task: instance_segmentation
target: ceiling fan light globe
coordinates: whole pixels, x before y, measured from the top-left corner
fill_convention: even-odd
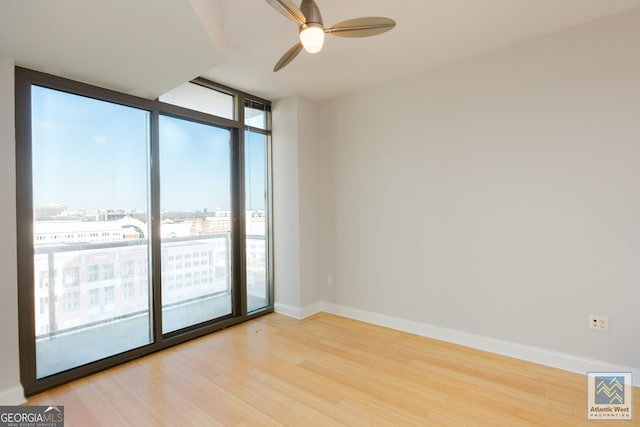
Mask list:
[[[325,34],[325,30],[321,25],[317,24],[310,24],[300,31],[300,40],[305,50],[310,53],[315,53],[319,52],[322,48],[324,43]]]

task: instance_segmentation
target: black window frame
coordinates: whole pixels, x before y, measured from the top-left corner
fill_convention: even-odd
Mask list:
[[[143,98],[16,66],[15,74],[16,136],[16,179],[19,331],[21,380],[26,397],[120,364],[255,318],[274,311],[272,211],[271,128],[270,123],[271,101],[200,78],[195,79],[191,82],[233,96],[235,101],[234,119],[228,119],[153,100]],[[149,178],[151,182],[151,246],[150,268],[151,282],[152,342],[147,345],[40,379],[36,375],[34,283],[39,279],[34,277],[34,255],[31,144],[31,89],[34,85],[145,110],[150,112],[151,145],[151,169]],[[159,137],[159,118],[160,114],[229,129],[232,141],[232,231],[232,280],[233,298],[231,315],[169,333],[162,334],[160,211],[158,155]],[[244,130],[267,134],[267,197],[265,210],[268,216],[266,237],[268,294],[269,302],[264,309],[247,312],[244,206]],[[250,128],[244,124],[244,106],[261,104],[267,113],[267,129]]]

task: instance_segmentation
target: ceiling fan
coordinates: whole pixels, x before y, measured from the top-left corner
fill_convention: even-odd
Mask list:
[[[299,24],[300,41],[285,53],[275,65],[273,71],[277,72],[287,65],[300,53],[303,48],[310,53],[317,53],[322,49],[325,33],[341,37],[366,37],[381,34],[394,28],[396,24],[393,19],[381,17],[370,17],[351,19],[337,23],[329,28],[325,28],[320,11],[314,0],[302,0],[299,8],[290,0],[266,0],[273,8],[289,19]]]

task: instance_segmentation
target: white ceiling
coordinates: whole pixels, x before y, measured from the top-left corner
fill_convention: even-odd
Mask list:
[[[226,61],[204,74],[210,78],[270,98],[279,98],[298,93],[317,99],[329,97],[391,79],[398,78],[520,41],[540,36],[628,9],[640,6],[640,0],[369,0],[365,1],[329,0],[316,0],[327,26],[347,19],[364,16],[387,16],[397,21],[397,27],[390,32],[370,38],[348,39],[328,36],[322,51],[314,56],[303,51],[291,64],[276,74],[271,71],[279,57],[297,41],[297,25],[274,11],[265,0],[220,0],[225,13]]]
[[[0,55],[12,58],[18,65],[133,94],[153,98],[203,73],[223,60],[222,52],[224,48],[222,12],[218,0],[0,0]]]
[[[397,27],[393,31],[371,38],[351,39],[328,36],[323,50],[314,56],[303,52],[290,64],[278,73],[272,73],[273,64],[297,41],[297,25],[276,12],[263,0],[1,0],[0,5],[0,54],[14,59],[17,64],[128,92],[154,97],[198,75],[270,99],[277,99],[299,93],[314,99],[323,99],[388,80],[399,78],[507,45],[548,34],[556,31],[640,6],[640,0],[350,0],[316,0],[321,10],[326,26],[351,18],[366,16],[387,16],[397,21]]]

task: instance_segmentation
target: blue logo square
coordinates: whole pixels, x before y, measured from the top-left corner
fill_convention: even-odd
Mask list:
[[[596,376],[595,379],[596,390],[595,399],[595,404],[600,404],[604,405],[617,404],[621,405],[625,403],[625,377],[621,376]]]

